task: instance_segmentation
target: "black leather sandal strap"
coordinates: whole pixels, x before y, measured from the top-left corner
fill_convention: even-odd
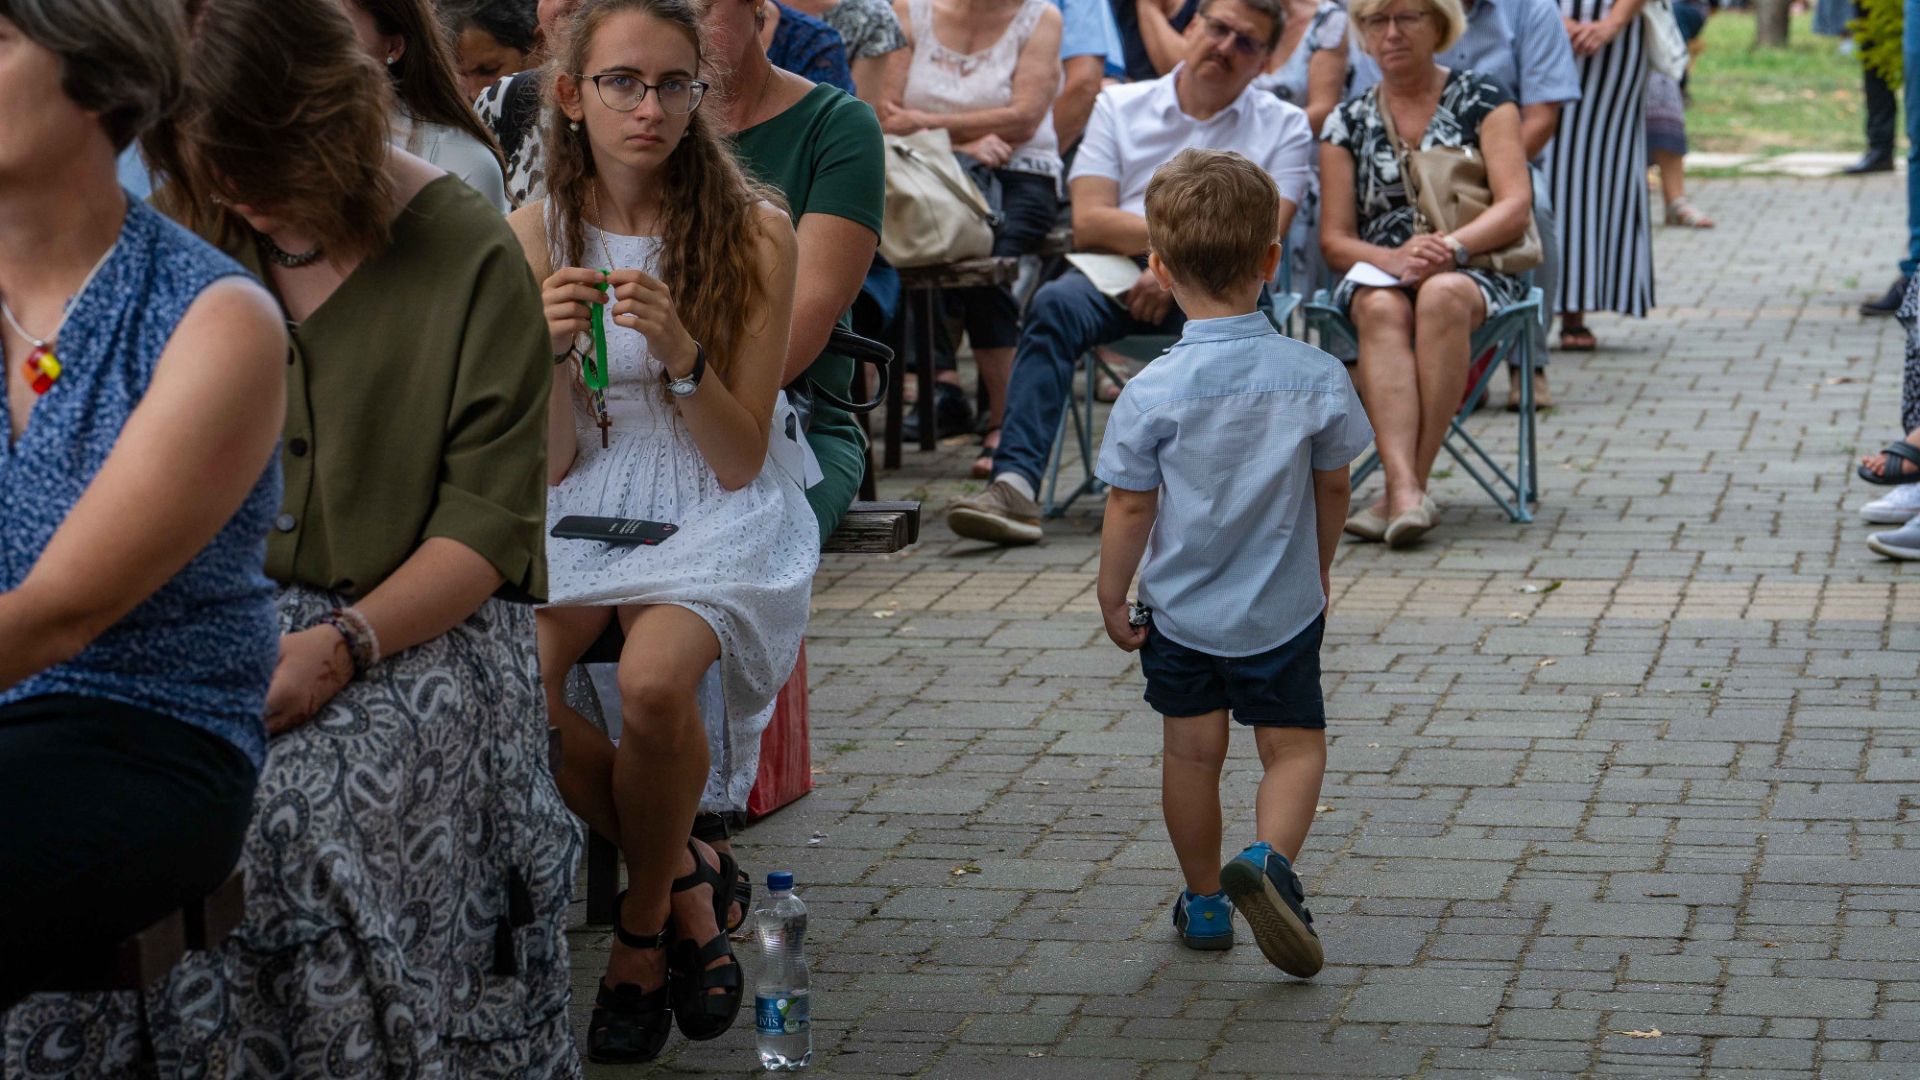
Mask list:
[[[718,893],[729,885],[720,875],[718,870],[709,866],[701,855],[698,845],[690,839],[687,846],[694,856],[695,867],[690,873],[674,880],[670,891],[675,893],[690,890],[703,885],[711,885]]]
[[[618,915],[628,890],[621,890],[615,897],[615,913],[614,932],[620,943],[634,949],[665,949],[671,944],[670,921],[657,932],[650,935],[635,934],[627,930],[621,922]]]
[[[1898,440],[1891,443],[1884,448],[1884,453],[1890,457],[1897,457],[1903,459],[1915,468],[1902,468],[1897,472],[1885,474],[1891,476],[1904,476],[1916,471],[1920,471],[1920,448],[1917,448],[1903,440]]]

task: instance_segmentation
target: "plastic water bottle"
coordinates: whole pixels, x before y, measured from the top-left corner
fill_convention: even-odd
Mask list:
[[[756,927],[762,950],[762,960],[755,1000],[756,1034],[760,1060],[766,1070],[796,1070],[808,1067],[811,1057],[809,974],[803,946],[807,927],[807,908],[793,892],[793,875],[787,872],[772,872],[767,877],[767,905],[755,911]]]

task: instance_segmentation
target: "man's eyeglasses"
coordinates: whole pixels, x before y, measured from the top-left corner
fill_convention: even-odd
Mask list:
[[[1242,56],[1251,57],[1265,53],[1269,47],[1267,42],[1240,31],[1226,23],[1209,15],[1199,14],[1205,36],[1211,41],[1217,43],[1231,40],[1233,49]]]
[[[1429,21],[1430,15],[1425,12],[1402,12],[1391,15],[1372,15],[1358,21],[1364,34],[1377,37],[1383,34],[1389,25],[1398,28],[1403,35],[1409,35],[1416,32]]]
[[[667,79],[656,85],[649,85],[632,75],[623,73],[609,73],[597,75],[579,74],[575,77],[595,84],[600,100],[610,110],[626,114],[638,108],[650,90],[654,93],[663,111],[676,115],[683,115],[691,112],[698,106],[709,86],[706,82],[686,79]]]

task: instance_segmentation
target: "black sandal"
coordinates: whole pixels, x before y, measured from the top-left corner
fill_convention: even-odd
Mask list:
[[[1895,459],[1903,460],[1908,464],[1892,472],[1875,473],[1863,464],[1856,467],[1857,474],[1868,483],[1880,486],[1897,486],[1920,481],[1920,449],[1902,440],[1896,440],[1885,447],[1883,452],[1886,457],[1883,468],[1893,469]]]
[[[736,864],[736,876],[730,899],[730,906],[738,904],[740,915],[735,919],[730,912],[723,924],[730,935],[737,932],[747,921],[751,914],[752,894],[751,877]],[[731,834],[725,816],[716,812],[703,812],[696,815],[691,832],[693,838],[711,844],[717,841],[729,841]]]
[[[689,938],[677,939],[668,952],[669,994],[675,1023],[688,1039],[699,1042],[717,1038],[731,1027],[743,1001],[742,969],[731,948],[728,932],[724,929],[701,945]],[[730,855],[716,853],[720,864],[717,870],[707,865],[694,841],[689,840],[689,849],[694,855],[695,869],[672,883],[671,892],[687,891],[703,885],[711,886],[716,925],[725,926],[733,894],[727,886],[737,881],[738,867]],[[724,957],[731,963],[711,970],[707,965]],[[721,988],[722,994],[709,993]]]
[[[610,987],[601,979],[587,1032],[588,1060],[606,1064],[630,1064],[651,1061],[661,1053],[673,1027],[670,1003],[671,974],[665,984],[649,992],[629,982]],[[652,935],[635,935],[624,929],[616,913],[615,933],[620,943],[635,949],[668,949],[672,938],[667,927]],[[616,899],[616,911],[627,893],[624,889]]]

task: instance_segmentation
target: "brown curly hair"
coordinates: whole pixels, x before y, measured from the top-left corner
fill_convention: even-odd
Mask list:
[[[679,317],[689,334],[704,346],[709,366],[726,385],[738,349],[772,307],[758,271],[756,242],[762,233],[754,209],[762,201],[786,208],[779,194],[751,180],[737,164],[728,141],[698,107],[689,116],[689,127],[660,172],[661,280],[669,289]],[[552,266],[582,266],[586,257],[586,213],[595,181],[595,163],[585,130],[572,130],[552,85],[562,74],[582,72],[596,32],[610,16],[625,13],[646,14],[683,32],[696,48],[696,72],[706,64],[699,15],[689,0],[586,0],[576,12],[547,75],[545,137]]]
[[[201,0],[189,8],[193,20],[182,103],[176,112],[142,137],[143,150],[162,181],[156,203],[176,219],[231,249],[254,234],[231,204],[256,206],[317,239],[329,258],[341,263],[378,254],[389,241],[394,196],[388,175],[391,93],[385,73],[361,51],[351,23],[337,0]]]

